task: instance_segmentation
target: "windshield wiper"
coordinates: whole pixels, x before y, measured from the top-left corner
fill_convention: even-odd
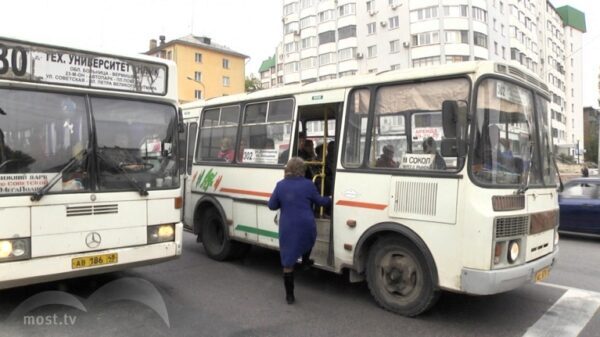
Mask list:
[[[556,158],[553,152],[551,152],[550,155],[552,159],[556,172],[557,176],[558,174],[559,184],[559,188],[558,192],[562,192],[564,189],[563,181],[562,180],[557,163]]]
[[[530,139],[529,142],[529,162],[526,175],[524,181],[524,183],[519,187],[515,193],[516,194],[524,194],[529,188],[529,183],[531,171],[533,164],[533,143]]]
[[[58,173],[55,177],[54,177],[39,190],[30,196],[31,201],[38,201],[61,179],[63,174],[77,163],[79,163],[85,159],[90,152],[88,149],[82,149],[79,153],[72,157]]]
[[[128,172],[122,167],[120,165],[116,164],[112,161],[108,160],[102,155],[98,151],[97,156],[99,158],[106,163],[112,168],[114,168],[120,171],[130,184],[131,185],[136,188],[136,189],[140,195],[141,196],[148,196],[149,194],[145,187],[138,182],[134,177],[130,176]]]

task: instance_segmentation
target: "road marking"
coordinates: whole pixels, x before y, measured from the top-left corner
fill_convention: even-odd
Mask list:
[[[558,301],[550,308],[546,312],[536,323],[527,330],[523,337],[576,337],[593,317],[600,306],[600,293],[574,288],[552,284],[545,283],[541,283],[541,285],[567,290]]]

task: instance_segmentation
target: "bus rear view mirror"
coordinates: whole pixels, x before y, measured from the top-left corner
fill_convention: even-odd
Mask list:
[[[442,104],[442,114],[443,130],[445,138],[457,138],[458,120],[458,105],[457,101],[451,100],[445,100]]]
[[[441,143],[441,155],[444,157],[465,157],[467,150],[467,145],[465,141],[458,139],[454,139],[450,138],[448,139],[443,139]]]

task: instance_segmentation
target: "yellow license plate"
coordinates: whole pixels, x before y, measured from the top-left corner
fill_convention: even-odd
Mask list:
[[[96,255],[81,257],[72,259],[72,269],[77,269],[90,267],[118,263],[118,253],[113,253],[109,254]]]
[[[536,272],[535,277],[535,282],[539,282],[544,280],[545,279],[549,276],[550,269],[547,267]]]

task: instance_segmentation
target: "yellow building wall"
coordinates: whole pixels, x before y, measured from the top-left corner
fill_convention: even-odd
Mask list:
[[[172,50],[173,59],[176,63],[178,67],[178,77],[179,99],[181,103],[189,102],[196,100],[195,95],[195,90],[202,90],[202,99],[207,99],[220,96],[245,92],[245,62],[244,58],[222,53],[217,51],[179,44],[175,44],[165,50]],[[202,84],[201,84],[187,78],[194,79],[196,70],[202,72]],[[202,63],[195,63],[195,53],[202,53]],[[229,69],[223,68],[223,59],[229,59]],[[229,77],[229,86],[223,86],[223,76]]]

